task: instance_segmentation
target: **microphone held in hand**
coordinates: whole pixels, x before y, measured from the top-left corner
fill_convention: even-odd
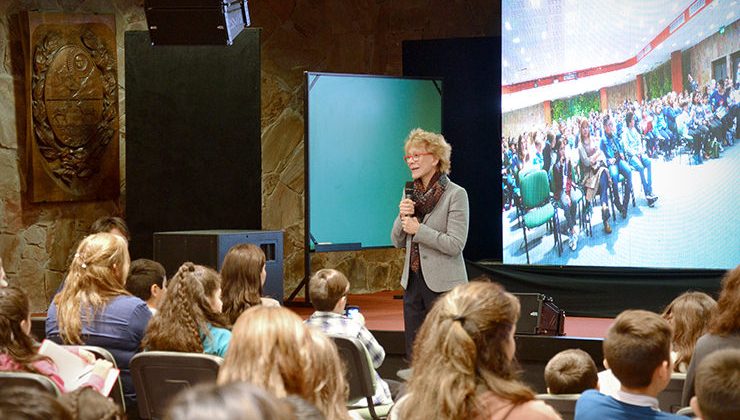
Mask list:
[[[414,183],[413,181],[409,181],[405,183],[404,193],[404,197],[405,199],[414,200]],[[413,213],[409,214],[404,215],[406,216],[413,216]]]
[[[414,183],[413,181],[409,181],[405,183],[405,198],[413,200],[414,188]]]

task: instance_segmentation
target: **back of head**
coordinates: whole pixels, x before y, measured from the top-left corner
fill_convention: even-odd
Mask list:
[[[287,420],[292,418],[288,407],[274,396],[263,389],[245,382],[236,382],[222,385],[210,384],[199,384],[178,394],[171,403],[165,416],[165,420],[198,420],[202,419],[219,420],[241,419],[248,420]]]
[[[414,344],[413,375],[409,383],[410,401],[401,410],[405,418],[460,418],[469,417],[477,407],[477,388],[482,388],[516,404],[533,399],[533,392],[517,380],[515,366],[512,361],[514,350],[513,332],[519,315],[520,308],[518,300],[499,285],[481,278],[455,288],[438,298],[423,324]]]
[[[247,381],[264,388],[280,398],[289,394],[308,395],[307,372],[305,364],[298,361],[306,360],[304,352],[311,346],[307,328],[295,313],[285,308],[256,306],[245,311],[237,320],[232,329],[232,336],[225,359],[218,376],[218,383],[222,384],[240,381]]]
[[[348,396],[348,388],[344,375],[345,368],[339,356],[337,348],[333,340],[319,330],[308,328],[311,346],[306,353],[308,360],[308,370],[310,374],[307,378],[309,385],[309,394],[302,396],[311,402],[329,419],[337,419],[346,418],[348,414],[346,407]]]
[[[19,364],[26,370],[33,371],[31,363],[41,358],[37,355],[35,341],[22,330],[21,322],[28,320],[30,313],[29,299],[23,290],[15,287],[8,287],[6,288],[0,288],[0,353],[5,354]]]
[[[642,310],[628,310],[621,313],[609,329],[603,345],[605,358],[609,366],[622,385],[632,388],[643,388],[650,385],[655,369],[665,361],[670,361],[670,353],[672,337],[672,331],[668,322],[655,313]]]
[[[224,259],[221,270],[221,275],[223,283],[223,299],[224,307],[223,311],[231,324],[235,323],[240,314],[249,307],[260,305],[263,288],[261,274],[267,258],[261,248],[253,244],[237,244],[229,249]]]
[[[113,216],[105,216],[97,219],[90,227],[90,234],[101,233],[111,233],[122,236],[126,241],[130,241],[130,232],[126,223],[122,218]]]
[[[681,363],[688,365],[692,357],[695,345],[699,337],[705,333],[709,321],[716,310],[717,302],[704,292],[686,292],[674,299],[665,309],[662,315],[671,325],[673,329],[673,349],[678,355],[676,363],[677,368]]]
[[[4,387],[0,389],[0,417],[4,420],[71,420],[74,418],[57,399],[49,393],[32,388],[24,387]]]
[[[203,352],[201,334],[207,331],[209,323],[218,326],[224,326],[220,314],[215,312],[210,303],[209,299],[220,287],[220,278],[217,272],[211,268],[187,262],[180,267],[178,271],[168,283],[168,289],[161,303],[157,314],[149,323],[142,345],[147,350],[193,352]]]
[[[598,381],[598,373],[595,363],[589,354],[580,349],[569,349],[560,352],[551,358],[545,368],[544,375],[549,394],[576,394],[581,393],[586,390],[596,388]]]
[[[325,417],[314,404],[299,396],[295,395],[288,395],[280,400],[289,407],[288,408],[292,415],[292,418],[296,420],[324,420]]]
[[[347,294],[350,286],[349,282],[345,275],[337,270],[333,269],[322,269],[317,272],[310,278],[309,285],[309,296],[314,307],[318,311],[332,311],[335,307],[338,301]]]
[[[104,396],[90,387],[82,387],[71,392],[61,395],[59,399],[63,406],[68,410],[75,420],[115,420],[122,419],[122,409],[110,399]]]
[[[723,336],[740,333],[740,264],[737,267],[727,273],[722,281],[722,287],[718,301],[717,312],[710,322],[709,329],[710,333]]]
[[[740,349],[735,348],[715,351],[702,360],[697,369],[695,383],[696,396],[703,420],[740,419]]]
[[[124,286],[130,263],[127,242],[122,237],[108,233],[97,233],[88,236],[81,241],[74,256],[62,290],[55,299],[57,306],[59,325],[62,338],[66,343],[75,344],[82,343],[80,336],[81,330],[81,308],[92,309],[93,313],[101,309],[111,298],[122,295],[129,295]]]
[[[126,288],[130,293],[144,301],[148,301],[151,297],[151,286],[156,285],[162,288],[166,277],[166,273],[164,267],[159,263],[155,261],[147,259],[138,259],[131,262],[128,275],[126,282]]]

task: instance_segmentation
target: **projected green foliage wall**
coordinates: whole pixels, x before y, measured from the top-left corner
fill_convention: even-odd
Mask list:
[[[587,116],[590,111],[600,111],[600,97],[598,92],[588,92],[582,94],[567,98],[552,101],[552,120],[557,121],[561,119],[566,119],[574,115]]]
[[[403,191],[404,183],[412,178],[402,157],[404,141],[410,130],[417,127],[441,133],[441,81],[372,76],[317,73],[307,73],[307,154],[308,211],[307,228],[317,241],[339,244],[360,242],[363,247],[375,247],[390,246],[390,231]]]

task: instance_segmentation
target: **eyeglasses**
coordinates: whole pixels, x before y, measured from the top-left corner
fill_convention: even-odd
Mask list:
[[[404,161],[408,163],[408,162],[412,161],[414,162],[418,162],[422,156],[428,155],[432,155],[432,153],[428,152],[424,153],[422,153],[404,156]]]

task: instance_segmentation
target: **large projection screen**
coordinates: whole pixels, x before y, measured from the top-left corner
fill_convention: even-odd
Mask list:
[[[442,111],[442,84],[440,80],[306,72],[306,118],[307,122],[306,175],[307,201],[306,228],[312,239],[310,245],[314,249],[314,243],[339,245],[358,244],[362,248],[391,247],[390,234],[393,220],[397,213],[405,182],[411,180],[409,171],[403,159],[404,140],[412,129],[419,127],[430,131],[441,132]]]

